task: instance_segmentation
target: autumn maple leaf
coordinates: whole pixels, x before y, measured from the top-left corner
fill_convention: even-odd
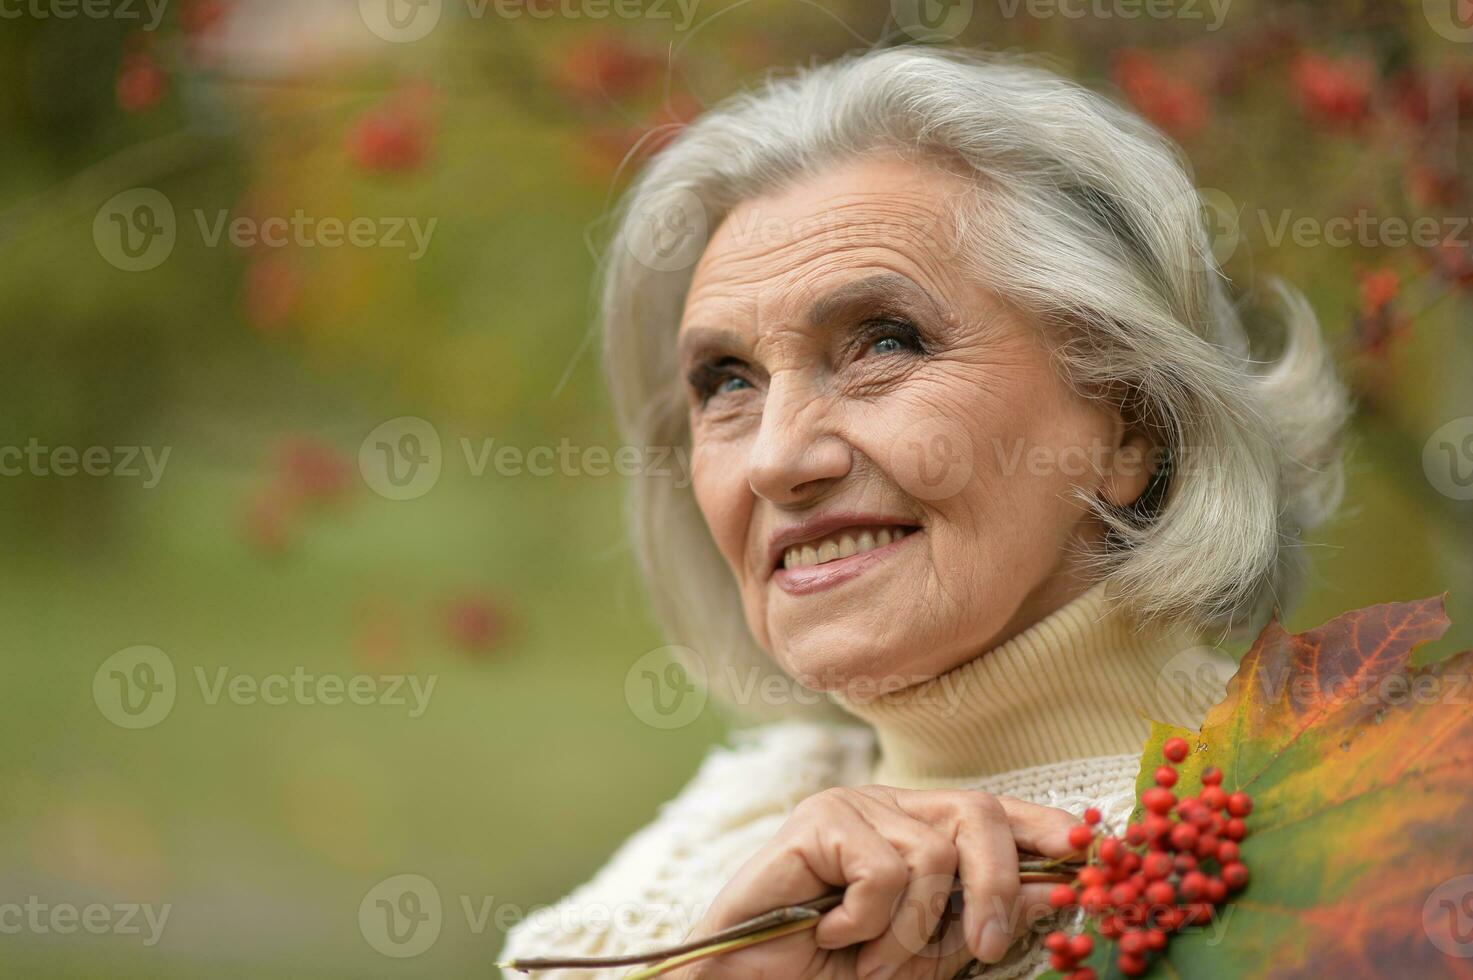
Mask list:
[[[1473,649],[1414,668],[1413,653],[1449,627],[1442,597],[1358,609],[1302,634],[1289,634],[1274,620],[1245,656],[1222,701],[1210,709],[1198,733],[1154,722],[1137,787],[1149,790],[1166,738],[1185,737],[1194,749],[1179,766],[1182,786],[1196,786],[1208,766],[1221,768],[1223,790],[1250,792],[1255,804],[1241,855],[1253,877],[1210,924],[1178,933],[1148,976],[1291,978],[1473,977],[1473,684]],[[1101,977],[1117,976],[1111,944],[1098,941],[1090,964]]]

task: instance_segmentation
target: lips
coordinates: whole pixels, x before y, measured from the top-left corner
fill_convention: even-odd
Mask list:
[[[828,515],[802,522],[779,531],[772,539],[769,550],[773,579],[784,592],[795,595],[807,594],[841,584],[887,560],[923,532],[914,519],[905,516],[851,513]]]
[[[783,551],[782,568],[789,569],[811,567],[875,550],[903,537],[915,529],[899,525],[870,528],[846,528],[809,542],[794,545]]]

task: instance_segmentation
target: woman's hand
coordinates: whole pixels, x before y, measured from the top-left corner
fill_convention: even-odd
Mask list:
[[[1013,941],[1046,911],[1050,884],[1020,883],[1018,849],[1050,857],[1069,856],[1068,829],[1080,821],[1063,810],[967,790],[916,791],[870,786],[824,790],[800,803],[772,841],[746,863],[718,896],[693,936],[707,935],[778,907],[807,902],[835,889],[844,889],[843,903],[825,914],[816,928],[698,963],[675,975],[682,980],[769,979],[780,980],[949,980],[972,958],[991,964],[1001,959]],[[959,878],[963,916],[931,944]]]

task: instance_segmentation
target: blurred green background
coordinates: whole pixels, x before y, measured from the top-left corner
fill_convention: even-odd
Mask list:
[[[65,0],[10,0],[0,12],[0,448],[46,447],[45,467],[0,456],[0,646],[0,904],[169,903],[163,938],[21,926],[0,909],[0,973],[27,977],[487,976],[506,922],[580,883],[683,782],[725,725],[712,709],[674,731],[648,726],[624,698],[625,672],[660,643],[620,525],[620,476],[504,476],[468,463],[463,445],[617,447],[599,377],[591,289],[606,211],[640,159],[706,106],[768,71],[873,45],[923,42],[917,3],[542,0],[444,3],[206,0],[76,6]],[[1226,268],[1245,295],[1279,274],[1307,289],[1359,401],[1345,514],[1315,539],[1315,579],[1288,621],[1301,628],[1358,605],[1450,590],[1455,645],[1473,642],[1473,511],[1455,477],[1473,467],[1473,234],[1466,226],[1473,99],[1473,38],[1458,34],[1470,11],[1418,2],[1273,4],[1243,0],[1142,3],[956,2],[934,8],[957,43],[1033,53],[1134,105],[1182,141],[1210,198],[1207,219],[1230,217]],[[390,704],[208,703],[195,678],[228,675],[411,675],[437,683],[422,716]],[[406,872],[431,879],[446,906],[439,940],[415,958],[381,956],[360,930],[359,903],[376,882]],[[133,731],[113,723],[93,695],[94,676],[113,653],[141,645],[164,651],[177,673],[177,702],[163,721]],[[443,445],[440,480],[411,500],[378,494],[360,472],[359,448],[378,426],[408,415],[430,421]],[[1428,247],[1373,238],[1344,245],[1274,234],[1284,214],[1316,224],[1364,212],[1386,219],[1435,218],[1448,242]],[[212,237],[219,220],[289,218],[371,219],[374,245],[328,244],[326,231],[280,245]],[[160,193],[175,217],[172,249],[121,252],[125,228],[142,244],[155,219],[136,224],[139,187]],[[71,474],[55,447],[106,447],[109,475]],[[430,232],[421,256],[381,240],[399,218]],[[131,446],[165,460],[159,480],[119,473]]]

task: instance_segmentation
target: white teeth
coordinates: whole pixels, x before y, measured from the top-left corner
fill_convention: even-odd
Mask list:
[[[852,531],[835,534],[815,542],[787,548],[783,556],[783,568],[788,569],[808,567],[844,558],[885,546],[906,536],[913,528],[893,527],[891,528],[865,529],[856,534]]]

